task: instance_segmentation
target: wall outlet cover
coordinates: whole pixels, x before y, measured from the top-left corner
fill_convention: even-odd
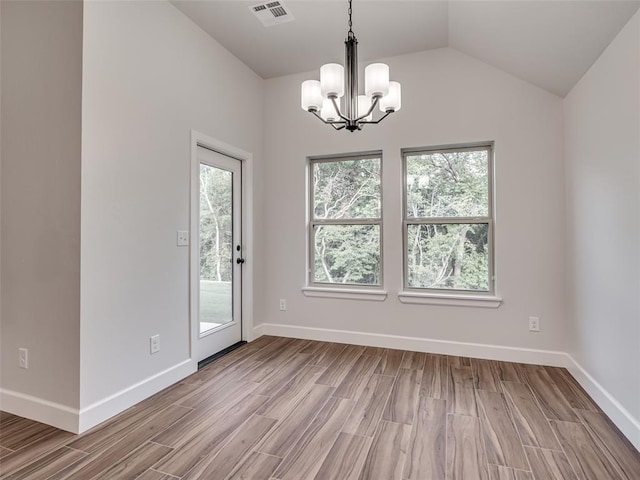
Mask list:
[[[160,340],[159,335],[155,335],[151,337],[150,338],[150,354],[152,354],[157,353],[160,349]]]
[[[187,231],[177,231],[177,246],[188,246],[189,244],[189,236]]]

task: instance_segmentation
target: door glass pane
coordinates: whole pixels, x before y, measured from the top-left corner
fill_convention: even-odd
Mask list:
[[[199,310],[200,334],[232,321],[233,309],[232,267],[233,245],[232,214],[232,172],[201,163],[200,168],[200,225],[199,230],[200,262],[200,283]]]

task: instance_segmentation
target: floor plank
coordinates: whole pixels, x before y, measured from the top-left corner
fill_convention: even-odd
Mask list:
[[[0,463],[0,475],[7,475],[25,466],[34,461],[44,454],[60,447],[66,442],[73,438],[73,434],[59,430],[55,430],[43,436],[24,448],[13,452],[3,457]],[[1,429],[0,435],[6,435],[5,431]]]
[[[117,442],[102,450],[95,452],[63,470],[54,478],[63,478],[73,480],[90,479],[102,473],[135,450],[148,442],[157,432],[165,429],[177,421],[190,414],[193,410],[177,405],[170,405],[158,415],[131,431]]]
[[[348,373],[353,365],[364,350],[364,347],[356,346],[347,346],[327,367],[324,373],[319,378],[316,383],[329,386],[336,387],[341,383]]]
[[[561,447],[557,439],[538,404],[535,400],[531,391],[527,385],[515,382],[502,382],[502,386],[516,427],[520,435],[523,444],[531,446],[557,450],[561,450]]]
[[[1,477],[4,480],[37,480],[49,478],[56,473],[86,456],[86,453],[71,449],[67,447],[60,447],[35,461],[16,471],[10,475]]]
[[[396,376],[400,367],[404,353],[403,351],[397,350],[387,349],[384,355],[381,359],[375,372],[377,374],[392,376]]]
[[[281,459],[277,457],[256,452],[253,452],[241,463],[237,467],[225,480],[269,480],[281,461]]]
[[[473,375],[471,367],[462,366],[464,367],[450,366],[449,384],[448,391],[448,409],[449,413],[461,415],[478,416],[474,386]]]
[[[406,369],[423,370],[425,362],[426,354],[422,352],[406,351],[408,352],[404,352],[400,366],[401,369]]]
[[[329,451],[339,434],[341,429],[352,410],[355,402],[350,400],[331,397],[328,401],[278,468],[273,476],[283,480],[312,480],[318,472]]]
[[[306,365],[301,369],[297,375],[288,382],[265,403],[256,413],[272,418],[277,419],[282,418],[296,407],[308,393],[325,369],[326,368],[313,365]]]
[[[100,480],[113,480],[134,479],[136,478],[172,451],[170,447],[148,442],[108,469],[100,474]]]
[[[341,432],[332,447],[321,466],[314,480],[358,480],[373,439],[369,437],[365,437]]]
[[[224,478],[232,472],[244,457],[250,453],[254,447],[267,433],[277,421],[269,418],[254,415],[239,428],[237,432],[223,448],[216,455],[208,455],[202,460],[182,478],[186,480]]]
[[[529,365],[523,367],[525,377],[528,383],[532,388],[534,394],[540,404],[544,414],[549,419],[577,422],[580,421],[576,414],[567,400],[552,380],[544,368]]]
[[[612,422],[603,414],[599,412],[580,410],[576,410],[590,434],[596,441],[600,448],[612,458],[623,474],[630,480],[635,480],[640,479],[640,454],[628,440],[624,438]]]
[[[343,432],[364,436],[373,437],[376,431],[396,378],[377,374],[372,376],[366,386],[359,398],[352,413],[343,428]]]
[[[287,384],[294,375],[310,361],[312,355],[304,354],[297,354],[284,364],[275,369],[273,373],[268,376],[262,381],[260,387],[253,393],[260,395],[272,396],[286,384]]]
[[[447,399],[448,380],[448,364],[447,357],[443,355],[438,355],[428,354],[425,360],[425,364],[421,381],[420,396],[445,400]]]
[[[411,433],[411,426],[392,422],[382,421],[370,448],[361,473],[360,480],[402,480],[403,470],[406,459],[406,454]]]
[[[471,360],[474,379],[474,389],[486,390],[494,392],[500,392],[500,381],[498,377],[498,374],[495,370],[494,362],[488,360],[478,359],[473,359]]]
[[[477,393],[481,425],[486,450],[489,463],[528,471],[529,466],[519,437],[510,417],[506,402],[502,393],[478,389]]]
[[[220,450],[224,444],[237,428],[241,426],[264,402],[268,398],[250,394],[246,399],[231,409],[221,412],[217,415],[212,415],[213,420],[202,425],[197,429],[192,430],[190,434],[186,435],[172,446],[176,447],[174,451],[163,457],[164,458],[152,467],[159,471],[180,477],[184,475],[204,457]]]
[[[421,376],[421,371],[415,370],[400,369],[396,380],[393,387],[383,414],[383,420],[396,422],[397,423],[412,424],[416,409],[420,386]]]
[[[490,464],[489,467],[490,480],[535,480],[531,472],[527,471],[519,470],[515,470],[507,467]]]
[[[483,446],[479,419],[474,417],[462,415],[450,415],[447,418],[446,462],[447,466],[446,473],[447,480],[489,480],[487,457]]]
[[[139,476],[136,480],[174,480],[177,478],[170,475],[164,474],[151,469],[147,469],[143,474]]]
[[[380,360],[380,357],[360,355],[334,393],[336,397],[356,400],[360,395],[366,386],[376,368]]]
[[[420,397],[417,416],[412,429],[403,472],[403,478],[411,480],[438,480],[445,478],[446,458],[446,434],[447,408],[445,400]]]
[[[268,454],[284,458],[286,454],[290,451],[314,419],[317,414],[328,401],[335,389],[331,387],[323,385],[314,385],[292,411],[282,421],[277,424],[256,449],[259,452]]]
[[[492,361],[492,363],[497,376],[500,381],[507,381],[524,383],[524,379],[523,379],[517,366],[517,364],[513,363],[496,361]]]
[[[315,352],[312,356],[310,363],[311,365],[315,365],[321,367],[329,367],[342,352],[344,352],[347,347],[347,344],[327,343],[320,349]]]
[[[0,459],[14,452],[13,451],[4,447],[0,447]]]
[[[529,461],[532,471],[536,479],[555,480],[576,480],[576,476],[567,459],[566,455],[562,452],[525,446],[525,452]]]
[[[572,378],[567,370],[563,368],[552,367],[544,367],[547,373],[552,380],[572,407],[576,409],[588,410],[597,412],[600,410],[595,403],[580,386],[575,379]]]
[[[551,424],[574,471],[580,480],[604,479],[611,480],[618,480],[623,478],[619,472],[612,464],[604,453],[597,448],[583,424],[552,420]]]

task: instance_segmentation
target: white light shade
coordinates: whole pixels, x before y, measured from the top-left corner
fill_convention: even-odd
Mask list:
[[[301,105],[303,110],[308,111],[318,111],[321,109],[323,100],[321,92],[320,82],[316,80],[307,80],[302,83],[301,90]]]
[[[339,118],[333,103],[330,99],[324,99],[322,104],[322,108],[320,112],[320,116],[327,121],[337,121]]]
[[[360,117],[367,113],[367,112],[371,106],[371,99],[364,95],[358,95],[358,109],[357,116]],[[367,121],[371,121],[373,116],[372,113],[366,117],[361,120]]]
[[[320,72],[320,76],[321,92],[323,97],[327,98],[334,95],[341,98],[344,94],[344,69],[342,65],[333,63],[322,65]]]
[[[383,96],[388,94],[389,86],[389,68],[386,64],[378,63],[369,64],[365,69],[365,94],[370,97],[377,96]]]
[[[379,102],[380,110],[385,113],[389,110],[396,112],[401,109],[401,86],[398,82],[392,81],[389,84],[389,90],[388,94],[382,97]]]

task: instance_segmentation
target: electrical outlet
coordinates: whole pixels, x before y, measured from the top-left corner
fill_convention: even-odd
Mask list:
[[[177,246],[188,246],[189,244],[189,239],[188,232],[186,231],[177,231]]]
[[[287,306],[286,299],[280,299],[280,311],[285,311],[287,310]]]
[[[539,317],[531,316],[529,318],[529,331],[534,332],[539,332],[540,330],[540,321]]]
[[[150,337],[150,354],[153,354],[159,352],[160,348],[160,339],[159,334]]]
[[[24,348],[19,348],[19,367],[24,369],[28,369],[28,349]]]

